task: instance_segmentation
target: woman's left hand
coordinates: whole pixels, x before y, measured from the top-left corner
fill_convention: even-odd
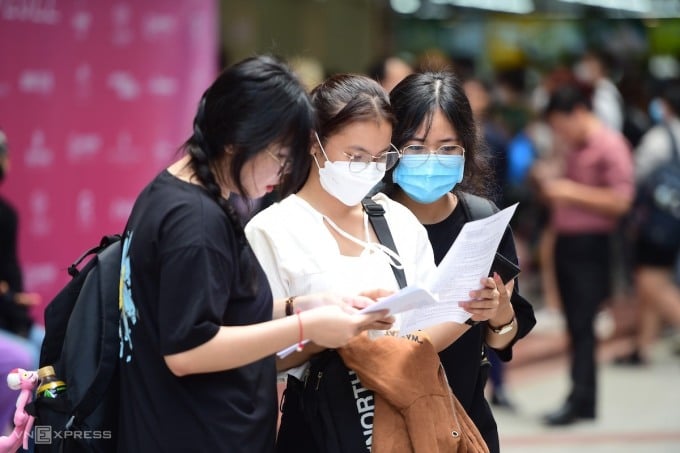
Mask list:
[[[501,292],[503,293],[503,297],[509,304],[509,293],[496,273],[494,278],[488,277],[481,279],[482,289],[471,291],[470,296],[472,300],[460,302],[459,305],[472,315],[473,321],[485,321],[491,319],[495,316],[501,304]]]

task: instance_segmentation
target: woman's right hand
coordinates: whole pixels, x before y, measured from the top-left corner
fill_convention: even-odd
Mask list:
[[[327,348],[337,348],[345,345],[353,337],[364,330],[375,329],[389,329],[394,321],[393,317],[388,315],[387,309],[372,313],[360,314],[349,306],[345,307],[338,305],[326,305],[298,313],[303,326],[303,336],[318,345]]]

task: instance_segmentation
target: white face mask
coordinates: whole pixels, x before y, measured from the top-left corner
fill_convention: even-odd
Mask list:
[[[315,162],[319,170],[320,181],[321,185],[328,193],[336,198],[347,206],[356,206],[384,176],[385,171],[378,168],[378,164],[374,162],[370,162],[365,169],[359,172],[352,172],[349,167],[350,161],[339,161],[331,162],[328,157],[317,135],[315,134],[322,152],[326,159],[324,167],[320,167],[315,157]]]

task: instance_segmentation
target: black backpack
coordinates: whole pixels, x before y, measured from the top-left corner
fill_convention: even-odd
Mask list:
[[[629,225],[629,232],[634,237],[641,239],[658,247],[673,250],[680,250],[680,151],[675,138],[669,127],[665,125],[671,144],[671,160],[661,164],[638,186],[635,199],[628,219]]]
[[[100,244],[84,253],[67,269],[72,279],[45,308],[45,336],[40,353],[40,367],[50,365],[54,367],[57,377],[66,382],[67,390],[55,398],[38,397],[27,407],[27,411],[36,417],[34,433],[35,452],[107,452],[116,450],[119,397],[118,363],[119,347],[118,327],[120,314],[118,304],[122,246],[121,235],[103,237]],[[92,254],[91,258],[79,271],[78,266]]]

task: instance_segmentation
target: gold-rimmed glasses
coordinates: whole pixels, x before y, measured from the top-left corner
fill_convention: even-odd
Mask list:
[[[269,150],[266,150],[267,154],[269,154],[277,163],[279,167],[278,175],[290,174],[292,168],[292,161],[288,158],[283,158],[273,153]]]

